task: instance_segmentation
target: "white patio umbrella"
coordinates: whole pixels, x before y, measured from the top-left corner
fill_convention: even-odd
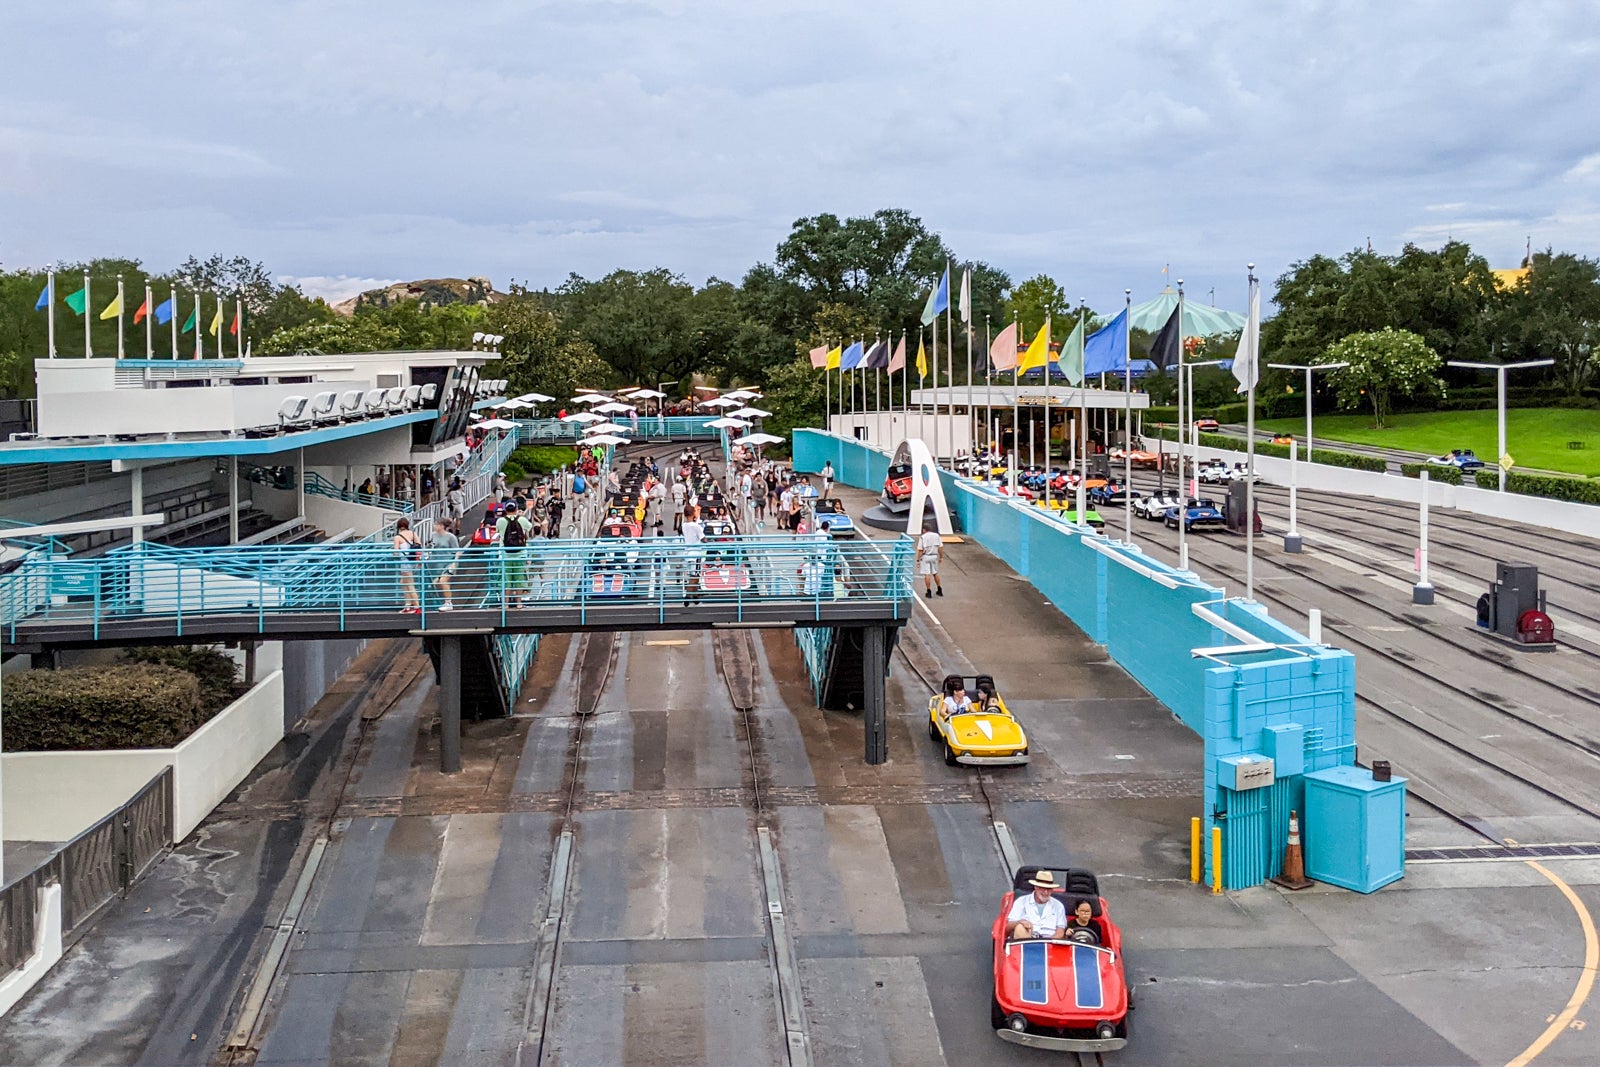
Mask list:
[[[553,402],[555,398],[547,395],[535,392],[530,392],[515,399],[527,402],[536,403]]]
[[[628,439],[623,438],[610,434],[599,434],[592,437],[586,438],[583,443],[591,445],[625,445],[632,442]]]
[[[573,397],[569,402],[574,403],[592,403],[609,401],[611,398],[609,395],[601,393],[584,393]]]
[[[484,420],[485,416],[477,412],[473,412],[468,417],[473,421],[479,421]]]
[[[615,423],[608,421],[585,426],[583,432],[586,435],[598,433],[612,433],[625,430],[625,428]]]
[[[483,421],[478,424],[479,428],[490,429],[513,429],[517,426],[514,422],[507,420],[496,418]]]
[[[742,406],[742,401],[738,399],[722,396],[700,402],[699,406],[706,407],[710,406],[719,407],[738,407]]]
[[[592,410],[598,412],[614,413],[625,412],[636,410],[634,405],[624,403],[616,401],[612,401],[595,406]]]
[[[758,444],[782,443],[785,438],[775,435],[760,432],[756,432],[736,439],[734,443],[743,444]]]
[[[631,391],[626,394],[632,398],[639,399],[660,399],[665,398],[667,394],[655,389],[644,388]]]
[[[520,398],[515,398],[502,403],[498,406],[505,409],[517,410],[536,407],[535,403],[531,401],[527,401]]]
[[[605,416],[597,414],[591,411],[581,411],[562,417],[562,421],[570,423],[599,422],[603,422],[608,421]]]
[[[751,419],[769,417],[772,412],[753,407],[742,407],[735,410],[725,413],[731,417]]]
[[[750,427],[751,423],[742,419],[727,417],[710,420],[707,425],[718,428],[727,429],[746,429]]]
[[[725,397],[742,400],[757,399],[763,395],[759,392],[754,390],[740,389],[721,394]]]

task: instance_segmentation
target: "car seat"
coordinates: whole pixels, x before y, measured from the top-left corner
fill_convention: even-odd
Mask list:
[[[961,676],[955,675],[947,675],[943,683],[942,691],[945,696],[954,695],[958,688],[962,688],[963,682]]]

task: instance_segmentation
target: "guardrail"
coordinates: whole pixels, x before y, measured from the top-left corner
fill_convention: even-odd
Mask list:
[[[619,435],[634,441],[688,440],[716,440],[721,433],[721,429],[707,425],[719,415],[695,416],[639,417],[636,424],[631,420],[621,423],[623,429]],[[515,419],[520,443],[580,443],[583,435],[583,424],[563,422],[559,419]]]
[[[822,607],[840,601],[885,603],[885,615],[898,619],[910,609],[912,545],[904,538],[888,546],[876,543],[838,543],[818,537],[741,536],[690,545],[674,538],[536,541],[525,549],[496,546],[396,551],[386,544],[174,548],[145,542],[85,560],[43,558],[26,560],[14,573],[0,577],[0,622],[13,642],[21,622],[43,629],[60,626],[97,640],[108,623],[157,623],[182,637],[187,622],[208,616],[254,617],[253,632],[267,633],[267,621],[298,614],[336,615],[341,629],[352,614],[396,611],[416,604],[420,625],[441,625],[442,577],[450,582],[454,610],[491,610],[505,626],[508,613],[522,607],[561,606],[577,609],[581,623],[590,607],[629,606],[653,609],[664,624],[670,610],[691,606],[731,606],[740,620],[746,607],[782,604],[785,618],[822,621]]]

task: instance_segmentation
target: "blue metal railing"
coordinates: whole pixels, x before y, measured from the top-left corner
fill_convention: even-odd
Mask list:
[[[635,425],[631,419],[620,422],[623,428],[619,435],[635,441],[644,441],[676,439],[715,440],[721,433],[721,429],[707,425],[719,415],[695,416],[640,417]],[[583,424],[563,422],[559,419],[527,419],[517,420],[517,430],[520,443],[578,443],[583,435]]]
[[[814,698],[820,702],[823,683],[826,675],[828,659],[835,637],[835,630],[830,627],[796,627],[793,632],[812,686]]]
[[[492,639],[497,668],[497,680],[509,711],[514,714],[516,710],[516,699],[520,691],[522,683],[538,649],[541,635],[537,634],[495,634]]]
[[[315,470],[307,470],[304,476],[304,488],[306,493],[343,501],[376,507],[388,511],[394,511],[408,514],[414,509],[411,502],[374,494],[369,494],[340,487]]]
[[[57,623],[98,637],[107,621],[163,622],[181,637],[186,621],[203,616],[256,616],[256,632],[265,632],[267,620],[300,614],[337,614],[341,628],[352,613],[397,612],[415,603],[426,627],[443,601],[439,580],[449,568],[455,610],[492,610],[502,627],[517,608],[561,605],[575,610],[582,626],[593,609],[619,606],[653,609],[658,623],[666,624],[674,610],[687,606],[732,606],[739,621],[750,606],[782,605],[784,618],[822,622],[824,604],[879,602],[887,617],[902,618],[910,609],[912,548],[910,541],[837,543],[807,537],[749,536],[689,545],[675,538],[554,540],[519,549],[500,546],[396,551],[385,543],[177,548],[145,542],[120,548],[93,559],[26,558],[16,570],[0,578],[0,624],[15,641],[17,623]]]

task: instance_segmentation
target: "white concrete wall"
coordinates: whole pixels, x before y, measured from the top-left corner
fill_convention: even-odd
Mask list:
[[[134,388],[41,394],[38,409],[39,434],[54,437],[149,433],[155,428],[183,433],[237,431],[279,424],[278,410],[287,396],[309,396],[332,386],[310,383],[264,385],[208,386],[181,388]],[[367,388],[366,382],[340,383],[341,388]]]
[[[933,450],[937,433],[940,454],[944,456],[971,451],[973,427],[966,415],[935,415],[912,410],[850,413],[830,416],[831,432],[847,438],[857,437],[856,427],[866,428],[863,440],[875,447],[891,452],[905,439],[920,437]]]
[[[176,748],[78,752],[30,752],[5,754],[0,760],[0,810],[4,811],[4,835],[7,840],[65,841],[75,837],[132,797],[134,792],[169,765],[174,768],[175,839],[183,840],[283,737],[283,671],[275,669]]]
[[[1441,507],[1536,525],[1571,533],[1600,536],[1600,507],[1544,498],[1430,481],[1428,487],[1430,507]],[[1421,480],[1398,475],[1301,462],[1295,465],[1299,487],[1416,504],[1420,504],[1423,489]],[[1290,460],[1258,455],[1255,459],[1257,472],[1271,484],[1287,487],[1290,483]],[[1218,458],[1232,465],[1244,461],[1245,453],[1204,447],[1198,449],[1201,459]]]
[[[144,561],[129,571],[129,598],[141,602],[147,612],[176,612],[181,605],[203,605],[206,611],[279,606],[284,596],[280,587],[216,572],[153,561]]]
[[[0,1015],[6,1014],[63,955],[63,889],[58,883],[39,889],[35,912],[35,944],[33,953],[23,964],[0,980]]]

